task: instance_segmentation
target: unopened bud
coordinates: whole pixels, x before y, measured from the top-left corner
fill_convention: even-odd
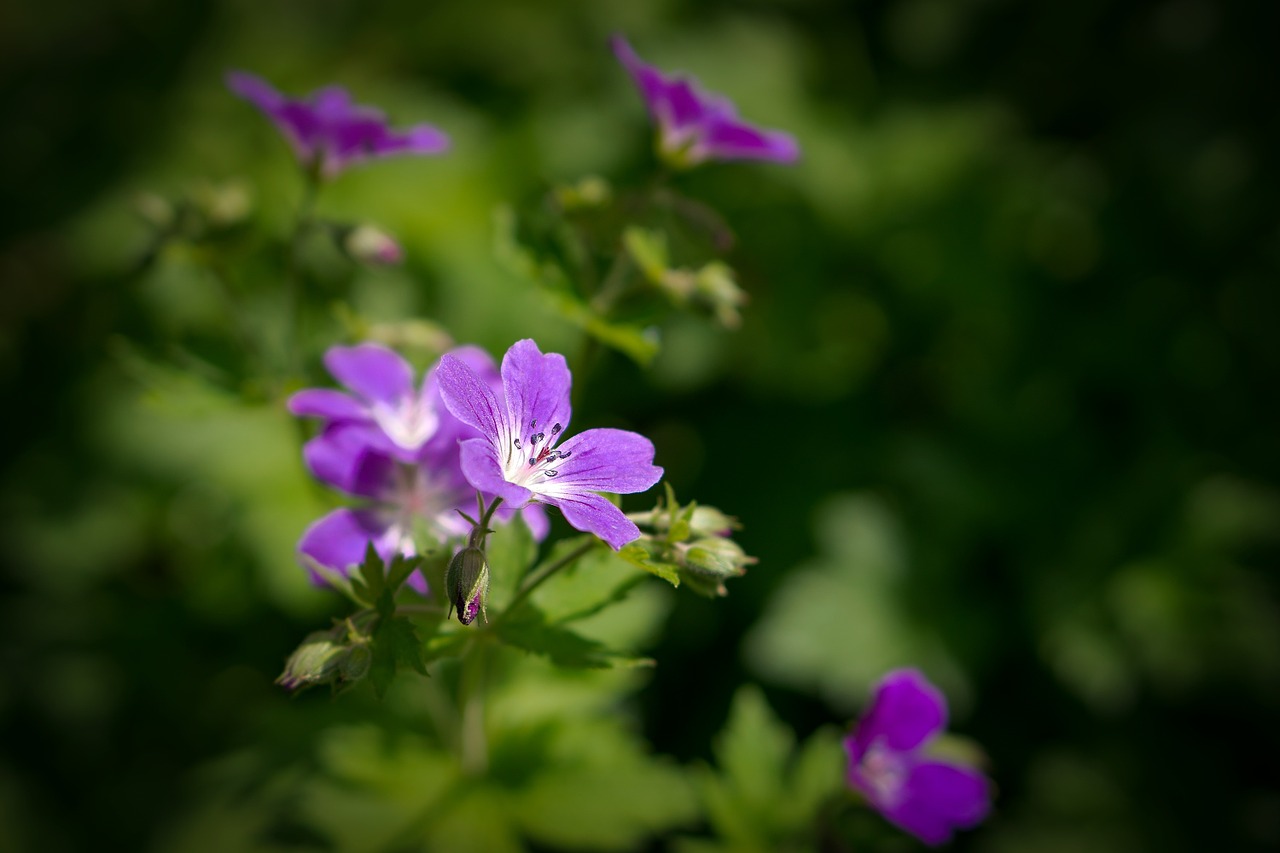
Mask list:
[[[282,674],[275,681],[289,691],[326,683],[348,683],[362,678],[368,671],[371,658],[369,649],[361,643],[349,644],[343,641],[347,631],[342,627],[329,631],[320,631],[311,633],[289,658]]]
[[[741,322],[739,310],[747,301],[746,293],[736,284],[732,268],[720,262],[714,261],[705,265],[697,272],[694,287],[697,298],[710,307],[718,322],[726,328],[737,328]]]
[[[694,536],[703,537],[715,536],[726,537],[741,527],[737,519],[722,512],[714,507],[700,505],[695,507],[689,523],[691,532]]]
[[[693,572],[716,578],[726,578],[739,576],[745,573],[746,566],[756,563],[756,559],[745,554],[742,548],[731,539],[716,536],[690,542],[683,550],[684,567]]]
[[[386,232],[370,224],[363,224],[353,228],[345,234],[341,242],[342,249],[353,259],[363,263],[388,266],[398,264],[403,260],[404,254],[400,245]]]
[[[485,554],[481,548],[472,545],[460,550],[452,559],[445,574],[445,584],[450,603],[448,616],[457,608],[459,621],[464,625],[470,625],[478,615],[483,615],[487,623],[486,605],[489,592],[490,573]]]

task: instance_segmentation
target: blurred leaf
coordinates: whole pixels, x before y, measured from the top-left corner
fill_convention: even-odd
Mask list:
[[[653,664],[653,660],[634,657],[608,650],[602,643],[586,638],[567,629],[549,624],[544,614],[527,601],[514,612],[509,612],[495,624],[495,631],[503,642],[526,651],[546,656],[556,665],[574,668],[602,668],[648,666]]]
[[[837,734],[831,729],[819,729],[797,751],[793,732],[773,714],[758,686],[746,685],[736,693],[726,727],[715,742],[716,769],[702,767],[695,777],[700,796],[720,843],[703,849],[755,851],[806,850],[816,847],[819,812],[827,801],[843,791],[843,754]]]
[[[671,563],[655,560],[644,547],[637,543],[631,543],[619,551],[618,556],[629,563],[661,578],[677,588],[680,584],[679,567]]]

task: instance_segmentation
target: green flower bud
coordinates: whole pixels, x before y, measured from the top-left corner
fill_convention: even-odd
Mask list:
[[[445,584],[450,603],[448,616],[457,608],[459,620],[463,625],[470,625],[478,615],[483,615],[487,623],[486,605],[489,592],[490,574],[484,550],[471,544],[457,553],[452,559],[446,571]]]
[[[338,626],[331,630],[314,632],[308,636],[289,658],[282,674],[276,679],[276,683],[290,690],[294,690],[327,683],[349,683],[360,679],[368,672],[370,661],[370,650],[361,642],[347,642],[348,632],[346,626]]]
[[[341,233],[340,248],[352,259],[362,263],[379,266],[397,265],[403,260],[404,252],[400,245],[386,232],[370,224],[362,224]]]
[[[756,563],[756,559],[745,554],[742,548],[730,539],[717,536],[696,540],[682,548],[683,567],[692,572],[719,579],[741,576],[746,570],[746,566]]]

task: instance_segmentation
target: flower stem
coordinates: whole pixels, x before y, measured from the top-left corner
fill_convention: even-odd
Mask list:
[[[470,653],[462,657],[459,696],[461,710],[460,717],[459,740],[460,762],[464,775],[481,776],[488,768],[488,748],[485,727],[484,693],[487,643],[483,634],[477,634],[473,641]]]
[[[596,547],[598,541],[592,538],[584,542],[572,551],[561,558],[540,568],[525,578],[521,586],[504,611],[503,616],[511,612],[540,585],[555,573],[575,562]]]
[[[303,239],[313,224],[313,213],[321,181],[319,174],[314,169],[304,172],[304,187],[288,244],[288,251],[285,281],[285,325],[283,337],[284,341],[286,374],[291,377],[301,371],[301,343],[303,335],[302,286],[299,266]]]

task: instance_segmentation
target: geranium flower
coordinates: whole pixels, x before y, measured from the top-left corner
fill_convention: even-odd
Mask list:
[[[888,672],[877,686],[871,705],[844,744],[849,757],[848,780],[886,819],[933,846],[948,841],[955,829],[973,827],[987,816],[990,795],[986,778],[974,768],[928,756],[927,745],[946,727],[947,707],[945,697],[917,670],[905,669]]]
[[[327,177],[333,177],[347,167],[370,158],[404,154],[428,155],[442,152],[450,146],[448,136],[430,124],[419,124],[404,130],[392,130],[381,110],[355,104],[347,90],[336,86],[322,88],[303,98],[294,99],[282,94],[261,78],[244,72],[235,71],[227,73],[226,84],[231,91],[253,104],[271,120],[290,143],[301,163],[307,168],[317,168]]]
[[[420,386],[415,383],[413,367],[397,353],[379,344],[363,343],[352,347],[334,346],[325,353],[324,363],[330,374],[349,389],[351,393],[330,389],[307,389],[297,392],[288,401],[289,411],[295,415],[320,418],[332,423],[363,423],[377,425],[381,434],[367,434],[369,441],[387,453],[407,462],[415,462],[420,449],[443,429],[462,427],[443,407],[433,370],[426,371]],[[454,356],[463,360],[493,385],[500,381],[490,356],[478,347],[461,347],[453,350]]]
[[[407,463],[383,452],[374,427],[354,422],[333,423],[304,446],[304,458],[309,469],[319,480],[347,494],[368,501],[362,508],[337,508],[307,527],[298,545],[299,554],[317,584],[328,582],[318,566],[348,577],[363,561],[370,543],[386,563],[397,554],[417,555],[419,537],[441,543],[467,534],[471,528],[458,511],[474,511],[475,494],[460,470],[456,441],[433,442],[423,447],[414,463]],[[425,593],[425,583],[416,572],[409,581]]]
[[[304,446],[304,461],[317,479],[349,495],[366,501],[362,507],[337,509],[310,525],[299,544],[299,553],[317,583],[326,581],[316,565],[345,576],[363,561],[369,543],[386,562],[398,553],[411,557],[425,540],[441,543],[470,533],[470,526],[457,511],[475,512],[475,491],[462,472],[459,441],[476,438],[481,434],[449,413],[441,401],[435,366],[425,372],[421,386],[415,385],[412,368],[399,354],[376,343],[351,347],[332,347],[324,359],[330,372],[354,392],[312,388],[296,393],[288,403],[293,414],[321,418],[326,422],[320,434]],[[468,367],[492,389],[502,382],[491,357],[478,347],[458,347],[451,356]],[[529,506],[520,514],[537,540],[545,539],[550,525],[541,506]],[[500,507],[493,520],[504,523],[515,514],[515,507]]]
[[[653,465],[654,447],[650,441],[637,433],[615,429],[593,429],[564,440],[570,417],[571,376],[562,354],[543,354],[533,340],[515,342],[503,358],[501,369],[503,392],[501,398],[461,359],[446,353],[436,370],[444,404],[458,419],[478,430],[483,437],[464,441],[461,446],[462,470],[475,489],[499,496],[517,508],[539,501],[558,508],[572,527],[596,535],[616,550],[639,537],[639,530],[618,508],[597,492],[630,493],[645,491],[660,479],[663,469]]]
[[[621,35],[612,37],[612,47],[616,56],[632,77],[658,127],[658,149],[664,159],[676,166],[687,167],[709,160],[739,160],[750,159],[789,163],[799,159],[799,149],[795,139],[787,133],[759,128],[739,119],[734,105],[725,97],[703,91],[694,80],[677,75],[667,76],[641,59]]]

